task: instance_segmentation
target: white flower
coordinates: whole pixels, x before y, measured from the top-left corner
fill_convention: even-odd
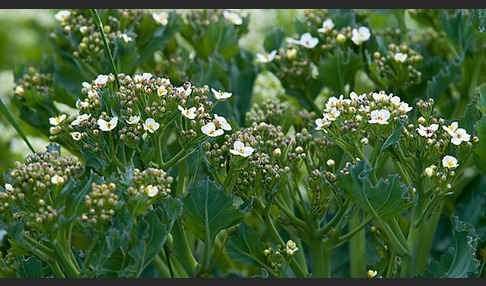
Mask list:
[[[51,135],[55,135],[59,133],[60,133],[61,130],[60,126],[53,126],[55,127],[50,127],[50,129],[49,130]]]
[[[398,108],[399,111],[405,113],[406,113],[412,110],[412,107],[409,106],[408,103],[404,102],[401,102]]]
[[[306,33],[302,35],[300,39],[299,44],[307,48],[314,48],[318,43],[318,38],[316,38],[312,37],[310,33]]]
[[[71,13],[72,12],[65,10],[64,10],[57,12],[55,15],[55,19],[62,22],[66,20],[70,17]]]
[[[387,94],[383,92],[378,92],[380,93],[373,93],[373,99],[376,101],[388,102],[392,96],[393,95],[387,95]]]
[[[78,116],[77,117],[77,118],[71,122],[71,126],[76,126],[80,124],[80,123],[85,121],[89,119],[92,116],[89,114],[82,114]]]
[[[232,93],[225,92],[221,91],[218,91],[212,88],[211,88],[213,95],[217,100],[224,100],[231,97],[232,95]]]
[[[126,43],[133,41],[133,38],[129,36],[126,34],[121,34],[120,36],[124,41]]]
[[[59,185],[63,183],[64,183],[64,179],[63,177],[56,174],[52,177],[51,178],[51,183],[55,185]]]
[[[391,96],[390,101],[390,103],[396,107],[398,107],[399,106],[401,102],[399,101],[401,101],[400,97],[396,96]]]
[[[334,97],[334,96],[329,98],[326,104],[326,109],[324,110],[329,111],[334,108],[338,108],[337,107],[340,103],[339,99],[335,98],[337,97]]]
[[[161,125],[152,118],[148,118],[148,120],[147,118],[143,124],[143,128],[151,133],[154,133],[160,126]]]
[[[146,192],[149,197],[155,197],[158,193],[159,192],[157,186],[148,185],[145,189]]]
[[[134,81],[138,83],[144,82],[145,81],[149,81],[151,79],[152,75],[151,73],[144,73],[141,75],[138,74],[134,76]]]
[[[20,86],[16,86],[15,90],[15,94],[20,95],[18,96],[23,96],[24,94],[24,89],[23,87],[19,85]]]
[[[296,243],[291,240],[289,240],[289,242],[288,240],[286,244],[286,248],[285,250],[287,254],[292,255],[298,250],[298,246],[297,248]]]
[[[255,56],[257,56],[257,62],[262,63],[267,63],[273,61],[278,51],[274,50],[267,54],[268,53],[261,54],[259,53]]]
[[[234,143],[233,149],[230,149],[230,152],[235,155],[246,157],[250,156],[253,152],[254,150],[255,149],[249,146],[245,146],[243,142],[237,140]]]
[[[357,45],[359,45],[369,39],[371,34],[370,33],[369,29],[367,27],[361,26],[363,27],[359,27],[359,29],[353,29],[352,32],[352,41]]]
[[[231,23],[235,25],[241,25],[242,23],[242,19],[238,14],[228,11],[224,11],[223,14],[224,18],[230,22]]]
[[[81,84],[83,88],[90,89],[91,89],[91,85],[87,82],[82,82]]]
[[[81,26],[79,29],[79,30],[82,34],[86,34],[84,33],[88,32],[88,27],[86,26]]]
[[[401,53],[396,53],[394,56],[394,60],[397,62],[401,62],[401,63],[405,62],[405,61],[407,58],[407,54]]]
[[[326,164],[331,167],[335,165],[335,161],[331,159],[330,159],[328,160],[327,160]]]
[[[290,37],[287,37],[286,40],[287,43],[290,44],[295,44],[299,45],[300,44],[300,40],[297,40]]]
[[[53,117],[49,118],[49,123],[54,126],[56,126],[63,122],[66,118],[66,114],[62,114],[56,117]]]
[[[165,86],[163,85],[161,85],[161,86],[157,88],[157,93],[159,97],[166,95],[168,91],[167,90]]]
[[[97,123],[101,131],[110,131],[114,129],[117,125],[118,121],[118,117],[113,117],[110,121],[106,121],[102,119],[98,119]]]
[[[5,183],[5,190],[9,191],[11,191],[9,192],[14,191],[14,189],[12,185],[7,183],[6,185]]]
[[[98,75],[94,82],[97,85],[101,87],[105,86],[108,81],[109,78],[108,75]]]
[[[227,131],[233,130],[231,126],[224,117],[220,116],[219,116],[216,114],[214,114],[215,122],[216,120],[216,125],[217,127]]]
[[[323,118],[319,118],[315,120],[316,126],[315,130],[320,130],[325,127],[329,126],[331,124],[331,120],[330,122],[327,117]]]
[[[424,172],[426,176],[430,177],[433,176],[434,172],[434,171],[436,167],[435,165],[430,165],[432,166],[427,167]]]
[[[419,128],[417,128],[417,132],[420,133],[418,134],[424,137],[431,137],[438,129],[439,125],[437,124],[432,124],[428,127],[424,127],[423,125],[419,124]]]
[[[455,134],[455,132],[458,128],[458,122],[452,122],[451,125],[447,126],[441,126],[443,127],[443,131],[444,129],[450,136],[454,136]]]
[[[332,30],[334,28],[334,24],[332,20],[333,19],[326,19],[323,23],[321,28],[318,29],[318,32],[323,33],[325,33]]]
[[[73,140],[78,141],[81,139],[81,133],[79,132],[71,132],[70,134],[73,139]]]
[[[467,142],[470,140],[470,136],[465,129],[461,128],[458,128],[453,134],[451,139],[451,143],[452,143],[455,145],[460,145],[462,141],[463,142]]]
[[[77,100],[76,105],[77,108],[80,109],[81,109],[89,107],[89,102]]]
[[[458,163],[456,158],[452,156],[448,155],[447,155],[442,159],[442,163],[443,167],[448,168],[454,168],[458,167]]]
[[[206,135],[212,137],[216,137],[222,135],[223,135],[224,132],[223,129],[216,129],[216,125],[212,122],[209,122],[209,123],[201,127],[201,131]]]
[[[183,95],[188,96],[192,93],[192,89],[193,88],[189,87],[186,89],[183,88],[185,87],[180,87],[176,88],[177,92],[181,94],[185,94]]]
[[[388,124],[388,120],[390,117],[390,113],[389,111],[385,109],[380,109],[382,110],[373,110],[371,113],[371,120],[368,120],[369,123],[376,123],[384,125],[384,124]]]
[[[334,108],[332,108],[328,113],[324,115],[324,118],[328,119],[326,120],[334,121],[339,117],[340,113],[340,111],[338,109]]]
[[[139,122],[140,118],[140,116],[135,115],[135,116],[133,115],[131,116],[130,116],[126,122],[131,125],[137,124]]]
[[[377,271],[375,270],[370,270],[372,269],[368,270],[367,274],[369,278],[373,278],[377,275]]]
[[[183,107],[179,105],[178,104],[178,108],[185,117],[192,120],[193,119],[196,117],[196,107],[192,107],[188,109],[186,109]]]
[[[168,23],[168,13],[165,12],[155,13],[156,12],[152,13],[152,16],[156,23],[161,24],[159,25],[166,26]]]

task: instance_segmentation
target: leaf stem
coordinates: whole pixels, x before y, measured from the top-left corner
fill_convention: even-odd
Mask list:
[[[120,83],[118,77],[118,72],[115,65],[106,37],[105,33],[104,32],[104,28],[101,20],[98,14],[96,9],[91,9],[91,11],[95,20],[95,23],[98,29],[101,34],[103,40],[104,48],[106,54],[111,64],[118,89],[120,87]]]

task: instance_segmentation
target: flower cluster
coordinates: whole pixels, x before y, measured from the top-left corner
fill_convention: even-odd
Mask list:
[[[263,252],[271,268],[275,271],[280,271],[281,268],[284,261],[291,259],[295,252],[299,250],[295,242],[289,239],[285,245],[286,246],[277,245],[276,250],[271,247],[266,248]]]
[[[323,117],[315,120],[315,130],[321,130],[326,134],[334,139],[337,139],[340,145],[350,145],[360,146],[375,138],[381,138],[385,135],[384,131],[390,133],[392,129],[388,125],[395,125],[400,119],[405,120],[409,119],[407,113],[413,109],[405,102],[401,101],[400,97],[380,91],[359,95],[354,92],[350,93],[349,98],[345,98],[341,95],[339,98],[331,97],[326,101]]]
[[[479,142],[479,138],[468,133],[465,129],[460,127],[458,121],[448,121],[436,115],[437,111],[433,109],[434,101],[430,99],[426,101],[420,99],[416,104],[419,115],[418,119],[409,124],[403,130],[403,134],[409,139],[404,143],[404,147],[410,154],[423,154],[421,161],[424,169],[420,170],[425,178],[430,178],[435,191],[442,192],[449,190],[453,187],[454,178],[458,169],[467,158],[473,145]]]
[[[253,104],[250,109],[246,114],[246,120],[250,126],[254,123],[258,123],[263,122],[277,126],[278,125],[282,126],[285,132],[288,124],[284,123],[290,123],[291,119],[289,115],[290,115],[290,108],[289,104],[281,102],[275,99],[266,99],[262,102]]]
[[[255,123],[250,127],[237,131],[230,135],[225,135],[223,144],[213,143],[206,143],[206,155],[212,166],[219,170],[225,170],[229,166],[235,173],[226,175],[233,175],[236,179],[236,183],[233,191],[244,197],[252,196],[262,191],[268,191],[289,168],[284,165],[287,147],[290,139],[283,134],[281,127],[262,122],[258,124]],[[240,162],[239,158],[246,158],[247,164],[238,165]],[[249,189],[248,186],[254,186]]]
[[[78,175],[82,168],[81,163],[76,157],[61,157],[58,151],[51,150],[43,153],[37,152],[28,156],[23,163],[17,162],[16,167],[10,171],[7,182],[4,186],[3,191],[0,191],[0,216],[6,221],[14,220],[24,222],[28,228],[38,230],[46,225],[53,225],[57,222],[58,210],[56,203],[56,199],[60,191],[69,179]]]
[[[133,173],[132,184],[127,190],[129,195],[140,196],[154,200],[158,198],[166,198],[170,194],[171,190],[171,183],[173,182],[173,178],[167,174],[164,170],[152,168],[149,168],[141,172],[139,169],[134,169]]]
[[[61,41],[59,37],[71,36],[80,39],[77,43],[68,48],[74,57],[82,59],[90,64],[97,65],[100,58],[103,54],[103,42],[101,34],[98,30],[94,19],[91,13],[88,9],[77,9],[73,10],[63,10],[56,13],[55,17],[61,24],[61,30],[63,34],[54,32],[50,35],[53,39]],[[163,16],[156,13],[150,13],[149,11],[140,9],[108,9],[104,10],[100,10],[100,17],[102,18],[104,33],[109,43],[112,44],[118,39],[122,39],[123,42],[128,43],[134,41],[137,37],[137,30],[133,28],[141,17],[153,17],[154,26],[164,22]]]
[[[420,82],[422,75],[418,68],[422,61],[422,56],[405,44],[397,45],[392,43],[388,45],[388,49],[385,55],[381,55],[378,51],[374,53],[371,65],[372,72],[376,70],[377,74],[377,80],[386,86],[393,87],[401,86],[405,88],[409,86],[414,85]]]
[[[23,77],[19,79],[13,87],[14,95],[21,97],[25,97],[23,96],[30,91],[34,91],[37,96],[47,96],[53,92],[52,81],[53,83],[53,75],[49,73],[42,73],[38,71],[33,67],[29,67],[27,73],[23,75]]]
[[[104,224],[110,220],[114,215],[118,205],[119,205],[119,197],[116,193],[117,186],[113,183],[106,184],[102,184],[92,183],[92,191],[84,197],[84,203],[85,211],[81,215],[81,220],[95,226],[100,226]]]
[[[212,97],[207,86],[200,88],[194,86],[188,82],[179,87],[173,86],[167,78],[156,77],[149,73],[131,75],[119,74],[120,88],[116,87],[114,74],[100,75],[90,83],[82,82],[82,92],[86,97],[77,102],[79,115],[68,118],[64,113],[50,119],[51,129],[51,139],[60,142],[72,142],[82,150],[87,150],[99,156],[104,156],[109,161],[114,160],[109,154],[117,151],[118,141],[124,142],[127,147],[133,150],[137,148],[141,142],[162,136],[163,129],[175,121],[177,131],[181,136],[181,144],[190,144],[195,140],[209,136],[213,137],[221,135],[226,131],[231,130],[231,126],[224,117],[210,113],[216,102],[227,100],[232,94],[212,89]],[[104,135],[115,136],[121,140],[111,140]],[[210,97],[214,98],[213,102]]]

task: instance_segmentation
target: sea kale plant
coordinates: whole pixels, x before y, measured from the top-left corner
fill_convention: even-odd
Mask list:
[[[251,29],[252,11],[218,10],[155,11],[147,10],[56,10],[57,28],[48,33],[54,51],[41,62],[19,65],[15,70],[15,84],[11,93],[12,109],[1,104],[2,111],[32,152],[3,175],[0,190],[0,277],[37,278],[45,277],[68,278],[154,278],[193,277],[220,278],[248,277],[269,278],[347,277],[358,278],[467,278],[486,277],[486,117],[486,61],[484,56],[486,12],[479,10],[304,10],[294,21],[294,28],[272,26],[264,31],[263,51],[250,51],[240,44]],[[282,85],[276,98],[254,93],[259,78],[270,80],[269,73]],[[18,121],[49,141],[44,151],[33,149]]]

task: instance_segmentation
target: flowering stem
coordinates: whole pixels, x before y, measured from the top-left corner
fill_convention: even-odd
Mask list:
[[[101,34],[103,40],[104,48],[106,54],[111,64],[112,68],[114,72],[114,75],[118,89],[120,87],[120,83],[118,78],[118,74],[109,46],[107,41],[102,22],[98,14],[96,9],[91,9],[91,11],[95,20],[95,23],[98,29]]]

